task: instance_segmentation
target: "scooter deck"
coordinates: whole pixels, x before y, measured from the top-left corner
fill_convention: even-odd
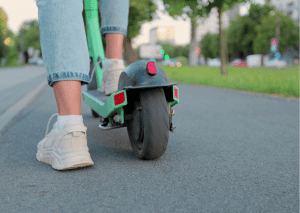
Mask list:
[[[104,118],[107,118],[112,115],[117,114],[122,114],[123,116],[124,111],[123,110],[123,106],[127,105],[127,98],[126,91],[124,90],[119,91],[110,95],[111,96],[107,96],[103,93],[97,90],[90,90],[86,91],[82,91],[82,97],[84,101],[85,102],[97,113]],[[122,117],[122,124],[124,118]]]
[[[100,91],[96,90],[90,90],[86,91],[86,92],[96,98],[104,103],[106,103],[110,96],[106,96],[105,93],[101,93]]]

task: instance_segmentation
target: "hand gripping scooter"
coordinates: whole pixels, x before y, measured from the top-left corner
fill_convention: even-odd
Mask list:
[[[92,109],[92,115],[95,117],[100,117],[100,123],[99,127],[104,130],[109,130],[126,126],[132,148],[135,154],[138,158],[147,160],[156,159],[163,155],[167,148],[169,136],[169,131],[173,131],[175,128],[172,123],[172,117],[175,112],[171,107],[179,103],[179,90],[175,83],[171,83],[168,77],[164,71],[152,61],[146,60],[141,60],[131,64],[124,69],[120,76],[118,86],[118,91],[108,96],[100,92],[101,85],[103,74],[103,61],[105,58],[102,40],[100,35],[100,31],[97,0],[84,0],[84,6],[86,17],[87,38],[90,58],[91,60],[90,71],[91,81],[86,92],[82,92],[83,99]]]

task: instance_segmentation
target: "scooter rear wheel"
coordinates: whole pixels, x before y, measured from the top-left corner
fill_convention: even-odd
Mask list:
[[[146,90],[140,92],[139,100],[135,100],[132,115],[132,120],[128,123],[127,128],[128,133],[131,145],[134,152],[137,157],[141,159],[147,160],[151,160],[156,159],[163,155],[166,151],[168,142],[170,125],[169,121],[170,109],[166,101],[164,92],[162,88],[156,88],[152,89]]]

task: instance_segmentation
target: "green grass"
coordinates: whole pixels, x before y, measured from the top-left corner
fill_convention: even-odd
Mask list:
[[[25,65],[27,64],[23,63],[20,64],[16,63],[9,63],[11,64],[3,65],[4,66],[0,65],[0,68],[14,67],[26,66]]]
[[[162,67],[172,81],[180,83],[204,85],[213,86],[223,88],[263,93],[272,94],[289,97],[299,97],[299,66],[293,66],[281,69],[273,68],[240,68],[228,67],[228,76],[222,76],[220,72],[220,68],[201,66],[192,68],[187,66],[179,67],[174,67],[162,66]]]

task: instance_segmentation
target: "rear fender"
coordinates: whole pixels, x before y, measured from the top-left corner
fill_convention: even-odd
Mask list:
[[[157,64],[152,61],[148,60],[140,60],[127,66],[122,72],[119,79],[118,89],[119,91],[125,89],[145,89],[155,87],[160,87],[174,85],[177,83],[172,83],[162,68],[160,68]],[[149,72],[148,64],[150,64],[150,62],[152,67],[151,70],[155,70],[155,72]]]
[[[154,62],[150,60],[141,60],[131,64],[125,68],[121,74],[119,79],[118,90],[126,90],[127,95],[129,100],[127,102],[132,103],[139,98],[139,93],[143,90],[147,90],[155,88],[163,88],[166,98],[167,102],[172,106],[179,103],[178,92],[178,88],[176,87],[177,83],[172,83],[163,69]],[[175,96],[175,91],[177,95],[177,99]],[[149,63],[151,63],[151,67],[149,67]]]

